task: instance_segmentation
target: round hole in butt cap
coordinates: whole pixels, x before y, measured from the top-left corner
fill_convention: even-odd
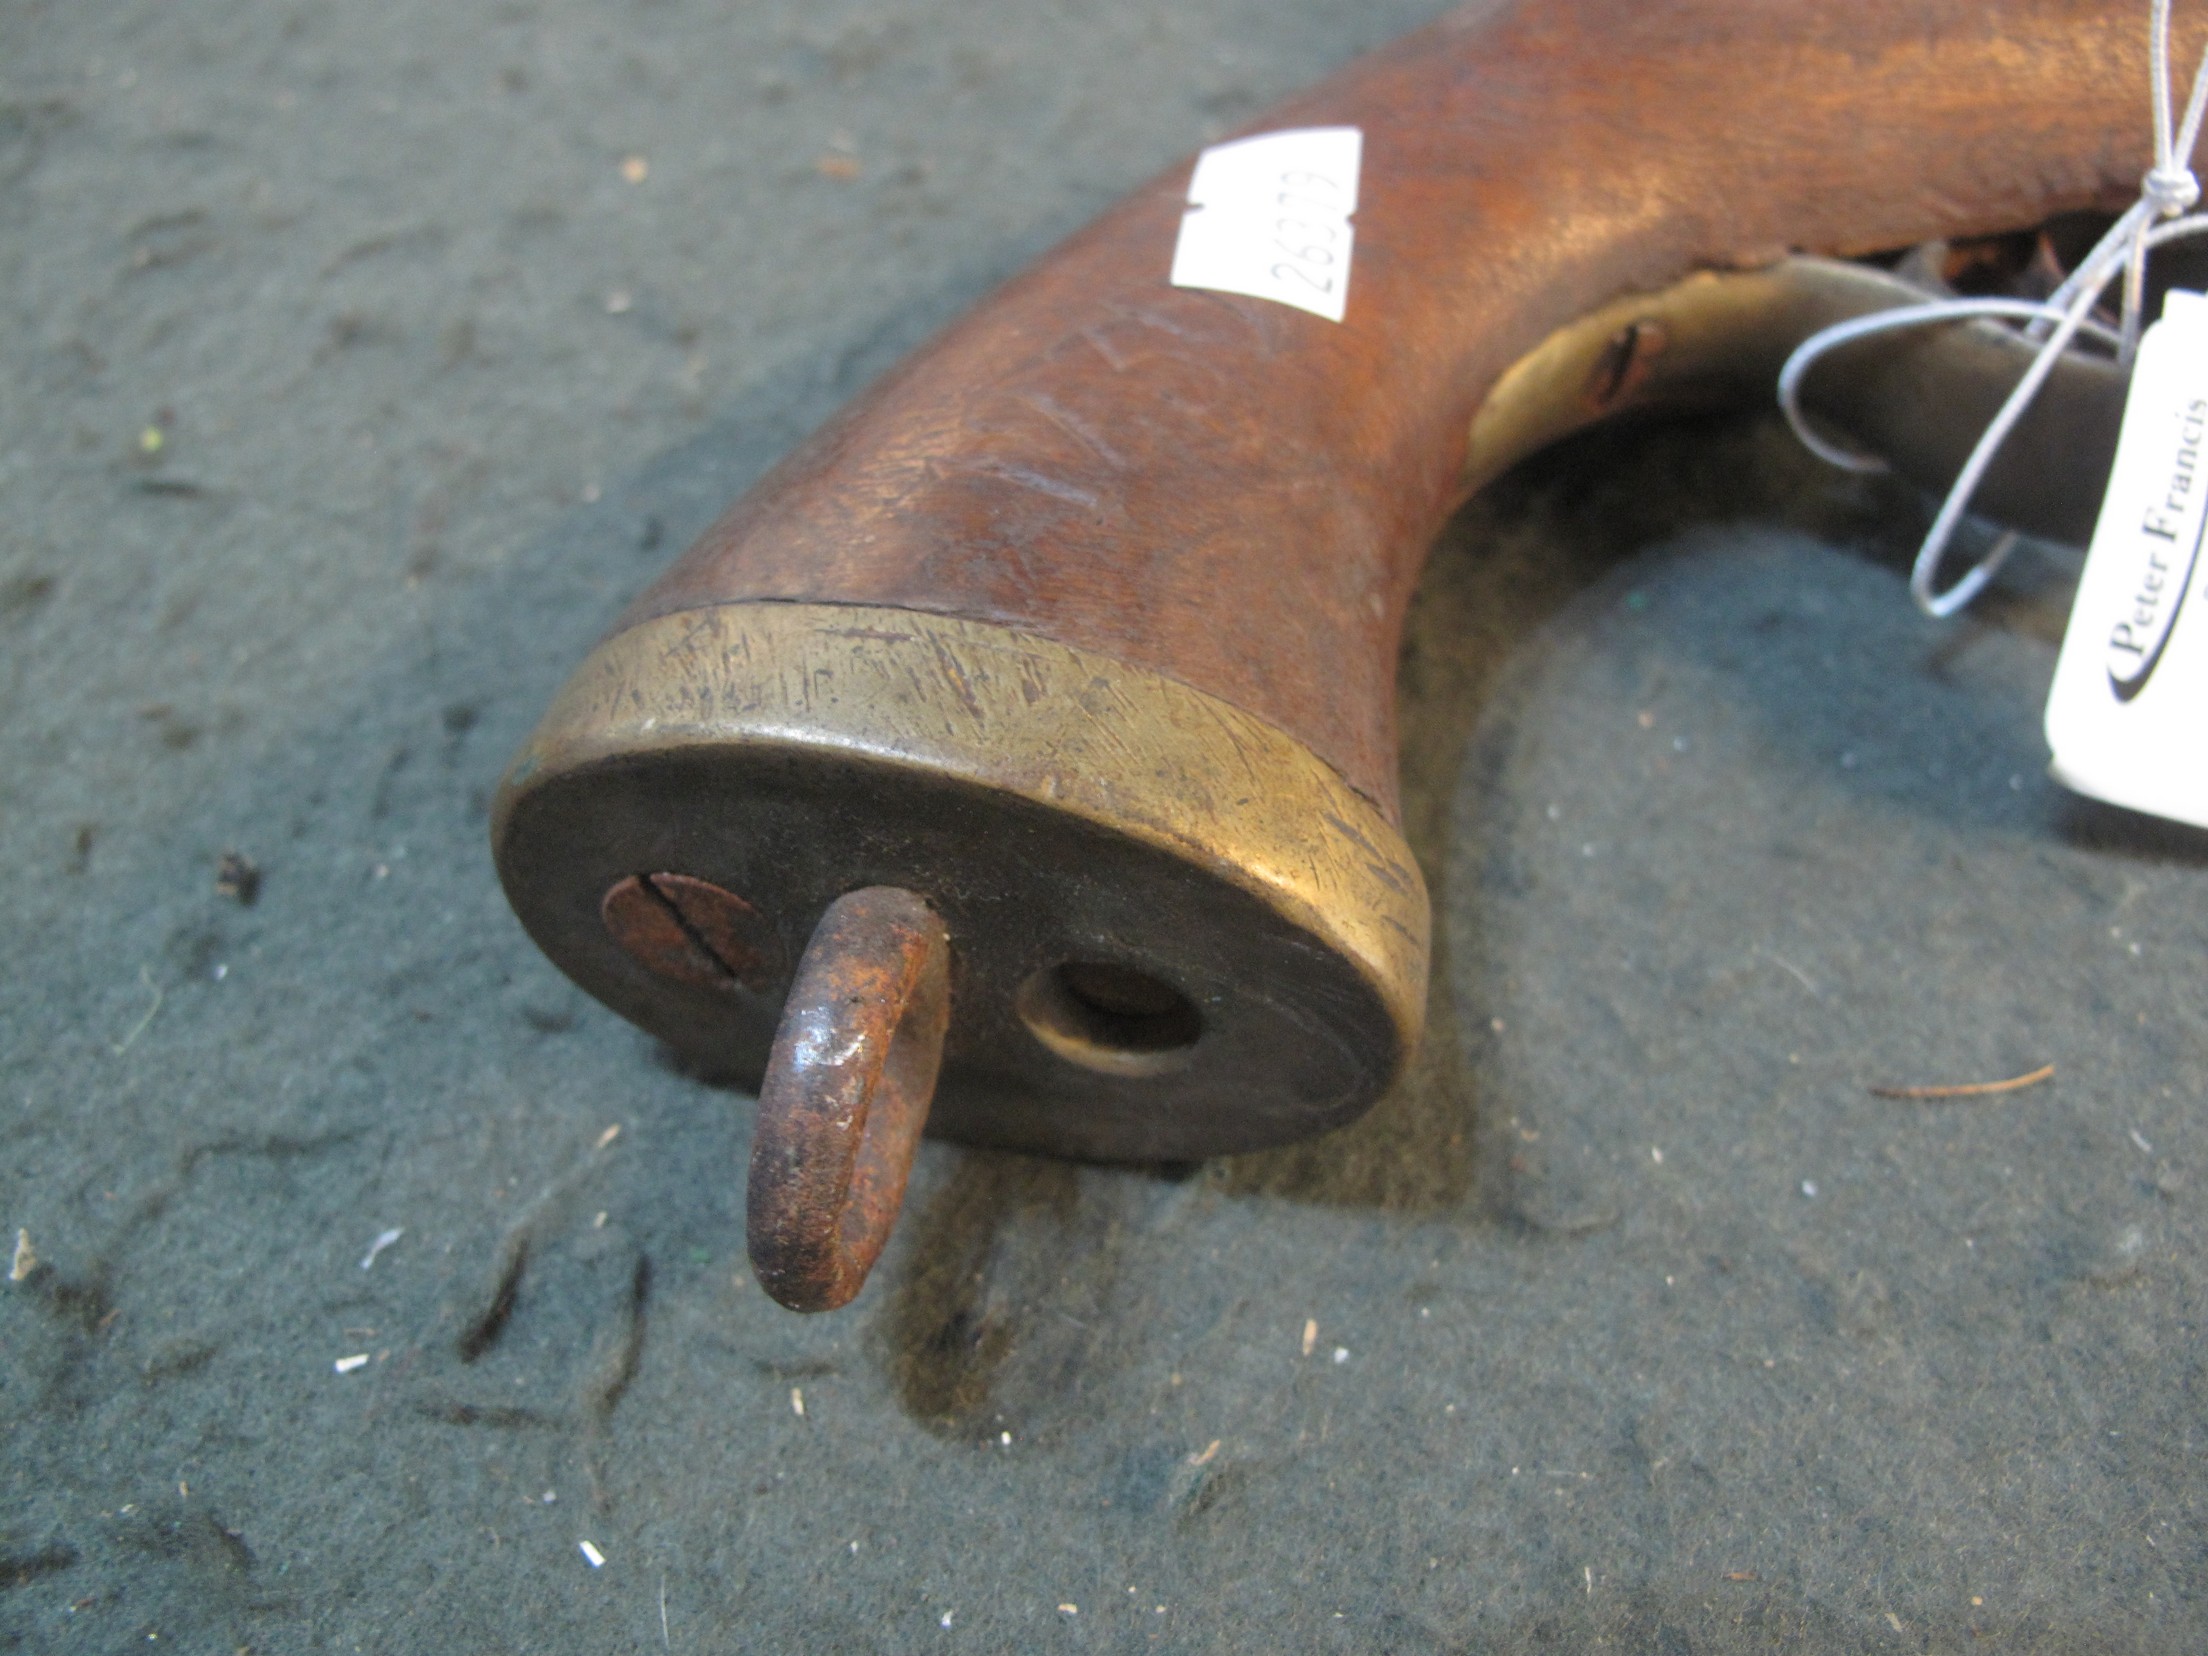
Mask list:
[[[1074,960],[1045,968],[1029,977],[1018,992],[1017,1010],[1028,1028],[1043,1044],[1068,1061],[1102,1072],[1130,1076],[1157,1075],[1180,1066],[1203,1032],[1203,1020],[1195,1005],[1177,988],[1148,972],[1116,962]]]

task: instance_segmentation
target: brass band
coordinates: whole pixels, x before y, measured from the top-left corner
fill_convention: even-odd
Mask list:
[[[665,868],[721,883],[768,912],[799,942],[838,887],[889,881],[917,891],[944,911],[959,967],[941,1121],[960,1135],[1104,1157],[1201,1154],[1296,1136],[1356,1115],[1393,1077],[1423,1024],[1430,932],[1425,884],[1397,829],[1300,742],[1231,705],[1161,675],[1001,626],[888,608],[747,602],[680,612],[640,623],[604,641],[572,678],[516,761],[494,807],[494,843],[516,909],[553,958],[601,997],[682,1046],[746,1058],[714,1031],[771,1024],[771,1012],[645,978],[604,949],[594,904],[611,879]],[[1023,984],[1052,948],[1177,983],[1197,1004],[1207,1031],[1190,1064],[1101,1062],[1068,1074],[1064,1041],[1020,1015]],[[997,1078],[984,1104],[959,1104],[960,1067]],[[1247,938],[1219,937],[1205,918],[1224,904]],[[1059,1094],[1060,1126],[1016,1094]],[[811,827],[776,813],[801,794]]]

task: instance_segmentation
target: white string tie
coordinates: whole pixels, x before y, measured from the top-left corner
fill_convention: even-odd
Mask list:
[[[2169,242],[2208,231],[2208,215],[2191,212],[2201,199],[2201,186],[2190,165],[2208,106],[2208,52],[2197,69],[2180,127],[2172,128],[2169,68],[2169,0],[2151,0],[2150,58],[2156,162],[2142,178],[2140,196],[2044,302],[1999,298],[1956,298],[1900,307],[1836,323],[1805,340],[1790,356],[1779,374],[1778,401],[1796,435],[1813,452],[1836,466],[1859,472],[1886,471],[1886,461],[1832,442],[1811,430],[1800,406],[1800,387],[1809,369],[1829,351],[1854,340],[1899,329],[1968,318],[1997,318],[2024,323],[2020,334],[2040,349],[1960,470],[1916,555],[1910,582],[1911,597],[1926,614],[1943,619],[1967,606],[1993,578],[2019,541],[2016,531],[2002,531],[1986,557],[1944,592],[1935,588],[1944,554],[1991,462],[2072,343],[2082,334],[2112,351],[2120,365],[2130,366],[2140,335],[2146,255]],[[2112,331],[2089,316],[2111,282],[2124,278],[2122,322]]]
[[[2200,185],[2194,173],[2187,167],[2164,167],[2159,165],[2147,171],[2142,180],[2142,199],[2152,206],[2160,216],[2171,217],[2181,213],[2196,205],[2200,198]]]

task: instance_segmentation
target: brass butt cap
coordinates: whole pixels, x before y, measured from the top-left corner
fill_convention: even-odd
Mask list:
[[[860,886],[895,885],[921,894],[948,925],[952,949],[951,1027],[931,1130],[949,1137],[1100,1159],[1188,1159],[1294,1140],[1353,1119],[1391,1083],[1417,1041],[1424,1014],[1431,923],[1423,880],[1397,829],[1310,750],[1278,728],[1173,679],[1006,627],[880,607],[741,602],[655,617],[606,639],[573,676],[511,767],[493,807],[493,847],[508,895],[530,935],[585,989],[707,1068],[754,1080],[763,1066],[788,980],[659,971],[617,943],[603,911],[609,891],[640,876],[675,875],[732,893],[781,944],[760,957],[794,962],[829,902]]]

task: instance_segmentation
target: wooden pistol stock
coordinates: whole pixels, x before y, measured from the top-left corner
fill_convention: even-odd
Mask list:
[[[1111,1161],[1189,1159],[1268,1146],[1344,1124],[1391,1085],[1421,1033],[1428,966],[1428,896],[1398,826],[1393,688],[1400,629],[1430,541],[1472,489],[1560,434],[1625,408],[1766,398],[1785,349],[1818,324],[1906,296],[1891,275],[1836,260],[2127,206],[2151,160],[2144,15],[2100,0],[1531,0],[1458,12],[1278,106],[1246,131],[1356,127],[1363,149],[1345,313],[1339,323],[1271,300],[1170,285],[1191,165],[1170,168],[1015,278],[858,399],[740,499],[617,623],[563,690],[503,782],[492,828],[501,880],[530,935],[587,991],[706,1066],[764,1084],[749,1191],[752,1258],[777,1299],[814,1310],[855,1295],[893,1219],[918,1133]],[[1931,483],[1951,471],[2020,368],[2022,347],[1990,330],[1961,329],[1878,349],[1815,406]],[[2121,380],[2079,363],[2062,397],[2096,411],[2088,440],[2052,418],[2026,430],[1982,498],[2021,525],[2078,534],[2077,451],[2105,467]]]

